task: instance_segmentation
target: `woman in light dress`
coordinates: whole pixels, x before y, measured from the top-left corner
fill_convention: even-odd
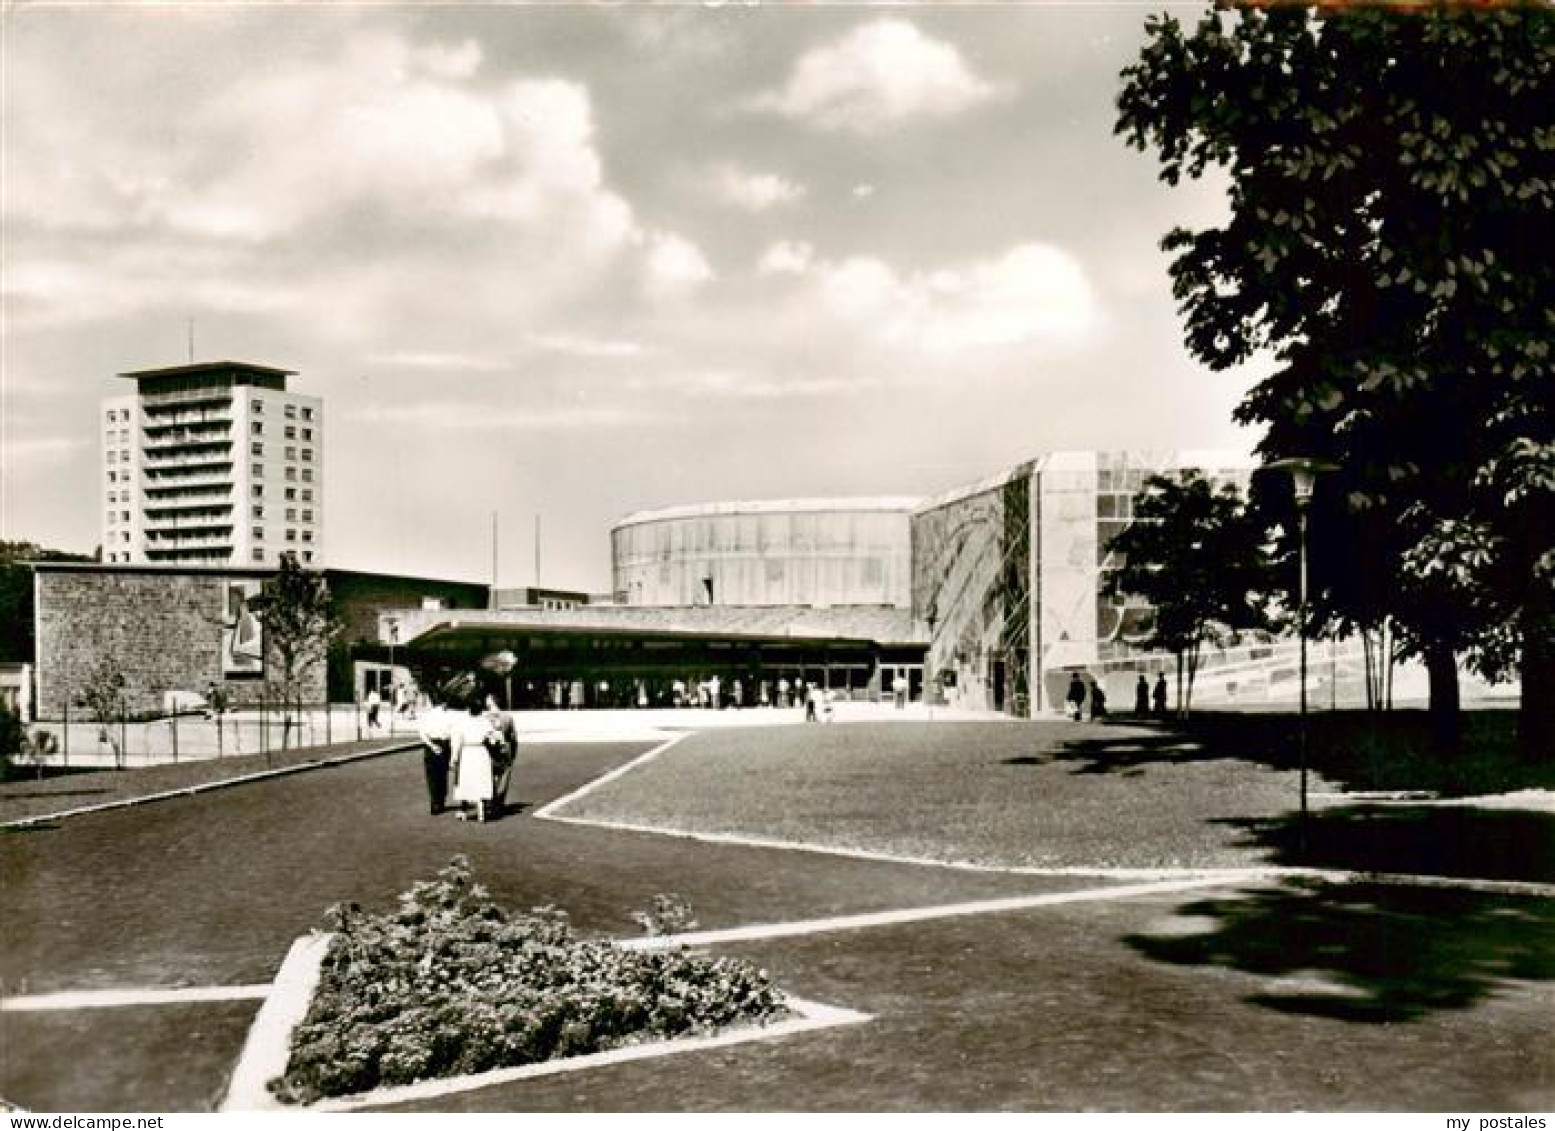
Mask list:
[[[467,700],[465,711],[451,722],[451,750],[454,780],[453,799],[461,808],[460,817],[467,820],[473,810],[474,820],[486,822],[493,811],[496,777],[488,740],[493,736],[492,726],[485,714],[484,699],[477,693],[472,693]]]

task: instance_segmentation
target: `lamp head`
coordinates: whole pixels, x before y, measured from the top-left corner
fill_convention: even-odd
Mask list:
[[[1285,458],[1271,462],[1264,467],[1270,470],[1282,470],[1288,472],[1292,478],[1297,506],[1303,509],[1310,503],[1318,474],[1339,470],[1339,464],[1318,458],[1301,456]]]

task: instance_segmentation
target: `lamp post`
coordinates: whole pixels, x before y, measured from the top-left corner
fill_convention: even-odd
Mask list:
[[[937,690],[937,674],[933,669],[932,658],[935,626],[938,618],[937,604],[930,606],[926,612],[926,620],[929,640],[925,655],[924,690],[925,701],[928,707],[928,717],[931,722],[935,716],[933,712]],[[933,683],[930,676],[935,677]]]
[[[1308,515],[1317,477],[1321,473],[1338,470],[1338,464],[1312,457],[1291,457],[1274,461],[1267,465],[1267,469],[1287,471],[1291,476],[1298,518],[1299,592],[1299,652],[1300,718],[1299,741],[1300,785],[1300,819],[1298,827],[1298,854],[1305,858],[1308,811],[1308,729],[1307,668],[1308,572],[1307,558],[1308,540]]]
[[[505,697],[504,710],[512,710],[511,675],[518,662],[516,654],[509,650],[505,650],[487,657],[484,663],[487,668],[504,679]]]

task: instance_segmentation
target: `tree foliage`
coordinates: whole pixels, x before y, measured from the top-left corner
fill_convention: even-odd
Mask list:
[[[1456,695],[1453,654],[1463,652],[1490,676],[1521,664],[1525,732],[1550,734],[1555,691],[1549,684],[1555,623],[1555,306],[1555,16],[1548,7],[1426,5],[1313,8],[1282,6],[1212,10],[1189,32],[1172,16],[1151,18],[1141,58],[1124,71],[1117,129],[1133,147],[1154,152],[1170,185],[1217,167],[1230,175],[1230,219],[1222,227],[1171,231],[1163,240],[1192,355],[1219,370],[1267,352],[1277,366],[1238,407],[1238,420],[1264,426],[1263,455],[1319,455],[1341,463],[1335,505],[1313,515],[1336,562],[1315,572],[1318,605],[1332,615],[1364,623],[1392,613],[1409,649],[1425,657],[1433,675],[1433,701]]]
[[[1179,477],[1151,476],[1133,501],[1134,521],[1110,540],[1107,549],[1122,560],[1103,585],[1109,596],[1142,598],[1153,608],[1146,647],[1170,651],[1178,658],[1180,707],[1185,711],[1191,707],[1192,688],[1203,645],[1228,643],[1238,632],[1267,627],[1268,574],[1263,555],[1264,528],[1249,511],[1238,489],[1227,483],[1216,488],[1198,472],[1189,471]]]
[[[33,594],[34,572],[29,562],[37,561],[91,561],[91,556],[44,548],[34,543],[22,541],[0,541],[0,660],[31,662],[34,658],[35,636]]]
[[[128,702],[125,677],[111,657],[103,657],[89,670],[78,692],[78,700],[91,714],[98,725],[100,742],[108,744],[113,754],[116,768],[123,769],[127,752],[120,740],[121,728],[127,714]]]
[[[303,569],[293,553],[283,553],[276,575],[265,583],[259,596],[251,601],[250,606],[263,627],[266,653],[274,660],[276,673],[273,680],[288,711],[284,742],[289,734],[292,710],[300,704],[303,686],[311,670],[326,659],[330,642],[340,629],[325,579],[321,573]]]

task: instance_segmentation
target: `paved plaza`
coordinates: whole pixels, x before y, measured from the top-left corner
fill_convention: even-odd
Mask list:
[[[289,946],[338,901],[380,907],[460,853],[506,906],[558,905],[584,930],[632,936],[631,913],[670,890],[690,901],[708,949],[757,961],[793,996],[869,1015],[866,1023],[473,1089],[401,1106],[434,1110],[1518,1110],[1555,1105],[1548,1018],[1555,1014],[1555,888],[1548,883],[1548,816],[1503,809],[1528,868],[1484,880],[1445,869],[1404,882],[1377,882],[1327,861],[1322,874],[1289,869],[1279,839],[1253,838],[1209,810],[1161,817],[1122,811],[1111,851],[1062,824],[1012,823],[1017,806],[1103,812],[1127,789],[1201,791],[1208,772],[1266,823],[1289,815],[1293,775],[1281,768],[1140,755],[1142,736],[1121,728],[913,719],[831,727],[715,728],[675,738],[558,725],[548,737],[530,730],[515,787],[521,813],[485,826],[426,816],[419,757],[410,749],[157,803],[8,828],[0,839],[7,926],[0,964],[0,1096],[31,1110],[212,1110],[221,1103],[253,1018]],[[961,786],[895,822],[875,819],[904,780],[919,794],[947,778],[990,780],[986,790]],[[987,839],[957,862],[958,830],[993,824],[1006,845]],[[1106,741],[1137,751],[1114,775],[1096,771]],[[679,826],[661,791],[700,788]],[[809,790],[820,763],[835,803],[820,813]]]

